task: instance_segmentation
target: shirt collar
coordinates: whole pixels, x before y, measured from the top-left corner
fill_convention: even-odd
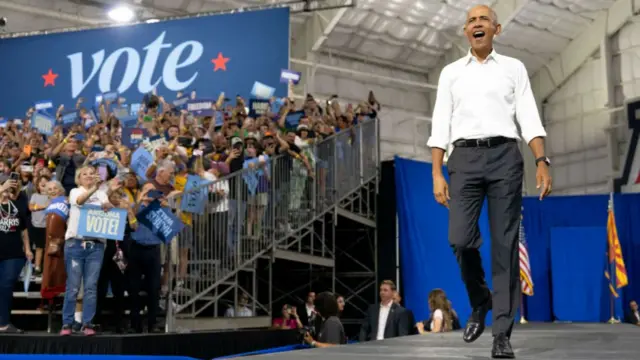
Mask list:
[[[466,56],[465,57],[465,65],[467,65],[471,62],[473,61],[478,62],[477,58],[473,55],[470,48]],[[485,63],[489,61],[490,60],[498,61],[499,55],[494,48],[491,52],[487,57],[485,61]]]
[[[393,301],[391,301],[386,305],[385,306],[382,302],[380,305],[381,308],[391,308],[392,304],[393,306]]]

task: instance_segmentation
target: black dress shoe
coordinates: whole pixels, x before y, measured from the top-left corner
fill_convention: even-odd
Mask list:
[[[465,329],[463,335],[463,340],[468,343],[473,342],[479,338],[485,329],[485,319],[488,312],[492,307],[492,300],[490,296],[489,299],[482,305],[474,309],[468,321]]]
[[[514,359],[515,357],[514,353],[511,346],[510,342],[507,336],[503,334],[499,334],[494,337],[492,351],[492,358],[497,359]]]

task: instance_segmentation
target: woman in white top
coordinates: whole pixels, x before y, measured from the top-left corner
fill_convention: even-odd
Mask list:
[[[115,206],[109,202],[110,194],[120,188],[121,184],[116,180],[101,186],[100,177],[95,168],[87,165],[76,170],[75,181],[78,187],[71,190],[69,198],[70,210],[67,230],[65,236],[65,266],[67,274],[66,289],[63,307],[63,325],[60,335],[65,336],[71,335],[78,293],[82,283],[84,290],[82,320],[82,332],[88,336],[96,335],[91,323],[96,311],[97,297],[97,284],[101,269],[105,247],[105,239],[82,238],[77,235],[80,215],[80,207],[87,205],[95,205],[100,206],[107,212]]]
[[[429,308],[431,312],[431,316],[428,321],[416,323],[416,326],[420,334],[424,334],[430,332],[435,333],[452,331],[453,327],[453,311],[444,291],[440,289],[434,289],[429,293],[428,300]]]

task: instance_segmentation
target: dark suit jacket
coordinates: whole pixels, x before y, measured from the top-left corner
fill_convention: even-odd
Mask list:
[[[301,306],[298,306],[297,311],[297,313],[301,322],[303,326],[309,326],[309,318],[307,314],[306,304],[302,304]]]
[[[635,314],[634,312],[629,311],[625,317],[625,322],[628,323],[633,324],[637,324],[640,320]]]
[[[407,313],[403,307],[394,303],[392,303],[387,320],[385,325],[384,336],[385,339],[408,335],[410,326],[409,326]],[[373,340],[376,340],[377,334],[380,309],[380,304],[374,304],[369,307],[366,314],[361,327],[359,339],[361,342]]]

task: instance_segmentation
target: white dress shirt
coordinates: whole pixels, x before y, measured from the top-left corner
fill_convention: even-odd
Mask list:
[[[441,72],[437,90],[437,96],[432,118],[432,133],[426,145],[447,150],[449,145],[459,139],[477,139],[500,136],[516,139],[520,138],[514,117],[520,126],[522,138],[528,143],[534,138],[546,136],[531,88],[526,68],[522,62],[514,58],[498,54],[493,50],[484,62],[480,62],[470,53],[464,57],[446,66]]]
[[[391,301],[386,305],[381,304],[380,307],[378,321],[378,326],[376,340],[383,340],[385,331],[386,325],[392,304],[393,302]]]

